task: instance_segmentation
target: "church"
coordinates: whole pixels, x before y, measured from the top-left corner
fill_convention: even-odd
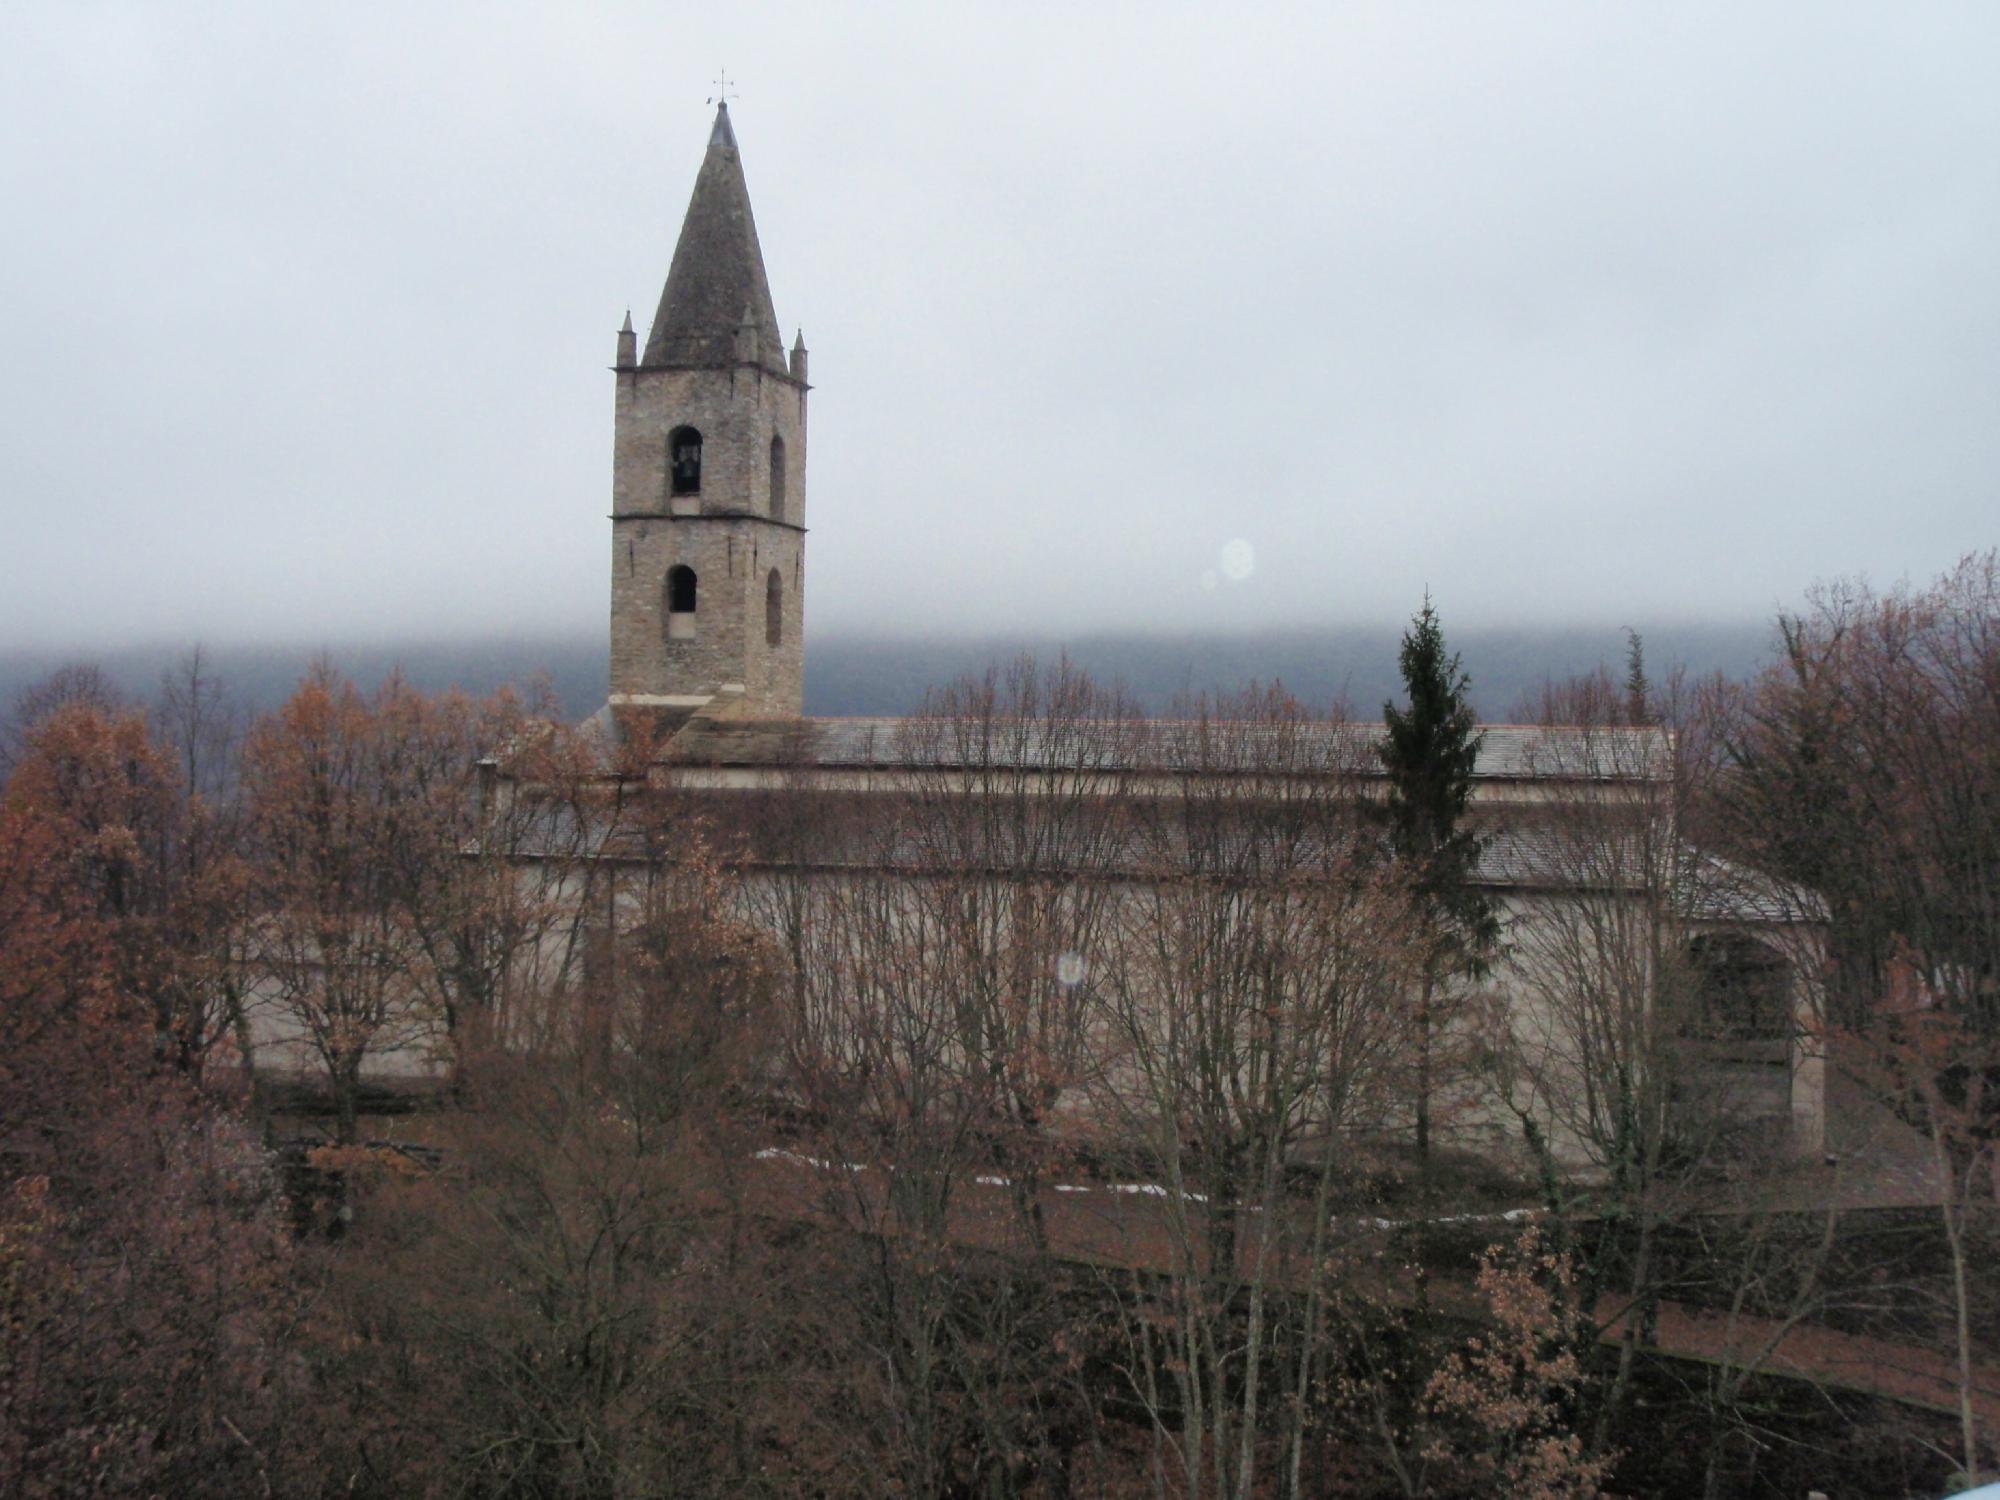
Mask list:
[[[1185,794],[1190,784],[1224,789],[1246,812],[1312,784],[1340,783],[1358,803],[1381,796],[1374,726],[1314,725],[1282,763],[1221,764],[1170,723],[1147,721],[1083,755],[1044,722],[970,748],[914,720],[809,718],[803,714],[809,379],[803,333],[786,345],[772,300],[734,125],[726,103],[718,106],[657,309],[642,347],[629,315],[616,340],[612,473],[609,702],[592,723],[597,733],[648,746],[649,778],[704,798],[723,822],[753,830],[751,860],[764,887],[807,872],[882,866],[868,832],[940,786],[953,797],[1105,803]],[[1562,1013],[1567,996],[1630,956],[1585,949],[1637,909],[1671,920],[1703,1021],[1683,1027],[1677,1045],[1758,1127],[1800,1156],[1824,1150],[1826,1068],[1813,1038],[1813,926],[1806,905],[1682,844],[1670,825],[1671,747],[1658,729],[1487,727],[1476,765],[1473,811],[1488,836],[1478,876],[1508,935],[1487,985],[1513,1034],[1509,1108],[1491,1098],[1462,1112],[1470,1138],[1498,1140],[1522,1110],[1542,1114],[1552,1136],[1589,1129],[1588,1120],[1566,1124],[1565,1077],[1578,1088],[1590,1042]],[[1097,840],[1075,879],[1129,886],[1148,872],[1119,839]],[[774,803],[804,799],[810,844],[770,833]],[[922,849],[894,855],[911,881],[930,875]],[[812,934],[794,930],[784,943],[803,962]],[[1664,990],[1657,957],[1648,983]]]

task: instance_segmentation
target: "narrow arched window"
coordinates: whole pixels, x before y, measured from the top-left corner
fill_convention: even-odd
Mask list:
[[[767,646],[776,647],[781,644],[783,635],[783,587],[779,571],[774,568],[768,573],[766,593],[766,634]]]
[[[1745,933],[1713,932],[1695,937],[1683,958],[1690,1003],[1681,1025],[1679,1076],[1671,1083],[1681,1130],[1707,1135],[1718,1149],[1754,1152],[1786,1138],[1793,1106],[1793,1021],[1789,964],[1781,952]]]
[[[783,519],[786,499],[786,455],[784,442],[780,436],[774,435],[771,440],[769,454],[769,514],[774,518]]]
[[[670,474],[670,492],[674,495],[690,495],[699,493],[701,487],[702,437],[698,430],[690,426],[680,426],[671,431],[668,440],[668,454]]]
[[[1788,967],[1783,957],[1763,942],[1736,934],[1701,935],[1691,943],[1689,953],[1696,985],[1695,1004],[1688,1029],[1692,1034],[1711,1040],[1751,1043],[1783,1043],[1791,1034]]]
[[[666,633],[669,640],[693,639],[696,633],[697,603],[697,577],[694,570],[684,565],[676,565],[668,570],[665,581],[666,607]]]

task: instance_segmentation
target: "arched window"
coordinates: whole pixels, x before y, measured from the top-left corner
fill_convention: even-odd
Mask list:
[[[774,568],[768,573],[766,593],[766,634],[767,646],[776,647],[781,644],[783,632],[783,587],[779,571]]]
[[[1688,1029],[1690,1034],[1709,1040],[1741,1043],[1782,1044],[1790,1037],[1792,1026],[1789,998],[1789,969],[1783,956],[1765,944],[1745,935],[1724,933],[1699,935],[1688,947],[1696,984],[1696,1002]]]
[[[769,514],[774,518],[783,519],[786,499],[786,457],[785,446],[781,437],[774,434],[771,440],[769,454]]]
[[[670,494],[675,495],[699,494],[701,486],[702,437],[698,430],[690,426],[680,426],[671,431],[668,440],[668,456],[670,475]]]
[[[668,570],[665,581],[666,608],[666,635],[669,640],[693,639],[696,634],[697,600],[697,577],[694,570],[684,565],[676,565]]]
[[[1705,1134],[1720,1149],[1755,1152],[1787,1141],[1793,1104],[1791,970],[1783,954],[1746,933],[1712,932],[1695,937],[1685,953],[1693,988],[1690,1009],[1681,1026],[1681,1075],[1673,1084],[1680,1123],[1693,1139]]]

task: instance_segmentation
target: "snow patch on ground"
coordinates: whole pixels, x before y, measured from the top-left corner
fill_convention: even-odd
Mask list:
[[[1335,1224],[1352,1229],[1384,1231],[1426,1223],[1437,1225],[1488,1222],[1516,1223],[1540,1218],[1543,1210],[1531,1207],[1520,1207],[1497,1212],[1452,1214],[1427,1218],[1393,1219],[1378,1217],[1346,1217],[1334,1219]],[[1170,1189],[1157,1183],[1130,1182],[1093,1185],[1058,1183],[1050,1185],[1056,1194],[1085,1195],[1097,1192],[1164,1199],[1172,1195]],[[838,1164],[773,1146],[755,1152],[755,1160],[783,1159],[820,1170],[840,1169],[853,1174],[871,1169],[868,1164],[848,1162]],[[1015,1185],[1010,1177],[983,1173],[972,1180],[980,1187],[1011,1188]],[[1204,1194],[1187,1193],[1187,1201],[1205,1205],[1209,1200]],[[1250,1212],[1262,1212],[1261,1205],[1248,1206]]]

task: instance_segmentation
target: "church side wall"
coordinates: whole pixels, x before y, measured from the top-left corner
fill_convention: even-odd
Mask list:
[[[1575,981],[1551,955],[1550,941],[1581,909],[1574,894],[1515,891],[1497,896],[1507,935],[1506,957],[1467,1008],[1464,1030],[1473,1062],[1450,1078],[1435,1101],[1439,1139],[1449,1146],[1526,1168],[1519,1114],[1533,1115],[1564,1166],[1587,1175],[1595,1164],[1578,1115],[1594,1086],[1588,1070],[1603,1063],[1583,1055],[1557,1009]],[[842,906],[865,886],[879,893],[878,919],[914,922],[926,905],[916,897],[921,876],[835,868],[819,870],[765,866],[748,870],[738,888],[739,917],[771,933],[777,948],[799,971],[791,1002],[838,1006],[844,994],[836,970]],[[530,864],[522,869],[523,888],[583,912],[582,930],[628,919],[637,908],[600,882],[605,875],[627,890],[645,875],[641,866],[601,864],[586,877]],[[607,946],[576,943],[576,926],[562,920],[551,925],[540,949],[522,956],[512,976],[516,993],[559,996],[576,988],[593,953],[606,962]],[[1073,1001],[1080,1006],[1101,1003],[1105,979],[1117,968],[1116,933],[1142,930],[1144,883],[1117,878],[1113,900],[1102,916],[1101,942],[1078,952]],[[1784,1117],[1795,1152],[1821,1150],[1823,1063],[1809,1037],[1799,1044],[1785,1083]],[[306,1037],[267,982],[255,1007],[262,1068],[311,1075],[317,1066]],[[377,1078],[409,1077],[434,1071],[442,1060],[441,1041],[414,1014],[397,1047],[370,1058],[367,1072]],[[1124,1038],[1106,1013],[1096,1032],[1095,1088],[1122,1087],[1119,1114],[1132,1121],[1140,1096]],[[1409,1129],[1411,1100],[1394,1087],[1374,1090],[1372,1103],[1348,1127],[1364,1136],[1398,1137]],[[1082,1126],[1105,1113],[1107,1097],[1081,1081],[1056,1100],[1055,1113]],[[1496,1047],[1494,1033],[1480,1029],[1488,1016],[1505,1025],[1508,1047]]]

